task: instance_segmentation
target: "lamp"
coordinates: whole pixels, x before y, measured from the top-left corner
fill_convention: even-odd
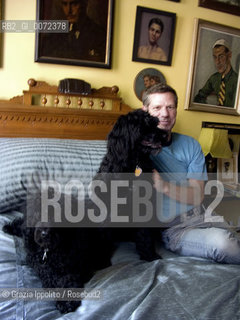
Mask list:
[[[214,158],[226,158],[224,159],[232,158],[232,152],[229,144],[228,135],[228,130],[209,128],[202,128],[201,131],[199,138],[199,142],[202,148],[204,155],[205,156],[209,154]]]

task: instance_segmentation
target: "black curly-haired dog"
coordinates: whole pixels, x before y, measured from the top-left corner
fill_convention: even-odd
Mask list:
[[[4,226],[4,231],[13,234],[23,237],[27,255],[27,262],[37,273],[41,281],[44,288],[83,288],[85,283],[93,276],[94,272],[111,264],[110,260],[114,249],[114,241],[128,240],[132,240],[136,242],[136,247],[141,259],[149,261],[157,258],[154,248],[154,238],[151,229],[141,228],[105,228],[101,226],[92,228],[68,228],[52,227],[52,223],[42,223],[40,217],[41,199],[38,193],[28,204],[28,214],[27,218],[32,221],[27,221],[26,217],[14,220],[11,224]],[[149,157],[151,153],[155,153],[160,151],[167,138],[166,132],[158,128],[158,119],[151,116],[145,111],[138,109],[127,114],[120,116],[113,128],[108,137],[107,152],[102,161],[96,177],[99,178],[100,175],[106,173],[134,173],[136,169],[146,172],[151,172],[153,168],[152,163]],[[56,301],[57,307],[63,314],[74,310],[82,303],[79,301]],[[91,207],[91,199],[86,201],[87,206]]]

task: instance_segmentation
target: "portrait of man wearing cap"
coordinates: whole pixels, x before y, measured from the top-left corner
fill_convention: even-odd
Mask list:
[[[235,98],[237,86],[238,79],[238,75],[233,69],[231,64],[231,60],[232,54],[231,47],[225,39],[218,39],[213,45],[212,49],[214,62],[216,67],[217,71],[209,77],[204,86],[199,90],[197,94],[194,98],[194,102],[202,103],[207,105],[207,99],[209,96],[214,94],[216,97],[216,105],[233,108],[235,103]]]

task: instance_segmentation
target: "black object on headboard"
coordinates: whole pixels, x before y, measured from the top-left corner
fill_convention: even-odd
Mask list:
[[[91,85],[83,80],[77,79],[68,79],[70,78],[66,79],[60,80],[58,88],[59,92],[63,93],[74,94],[80,94],[87,95],[91,93]]]

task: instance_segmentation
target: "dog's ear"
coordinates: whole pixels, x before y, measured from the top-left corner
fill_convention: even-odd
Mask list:
[[[133,134],[129,127],[130,125],[127,115],[123,115],[118,118],[118,119],[108,137],[108,148],[111,153],[114,157],[114,158],[118,159],[127,155],[129,150],[131,147],[131,137]]]

